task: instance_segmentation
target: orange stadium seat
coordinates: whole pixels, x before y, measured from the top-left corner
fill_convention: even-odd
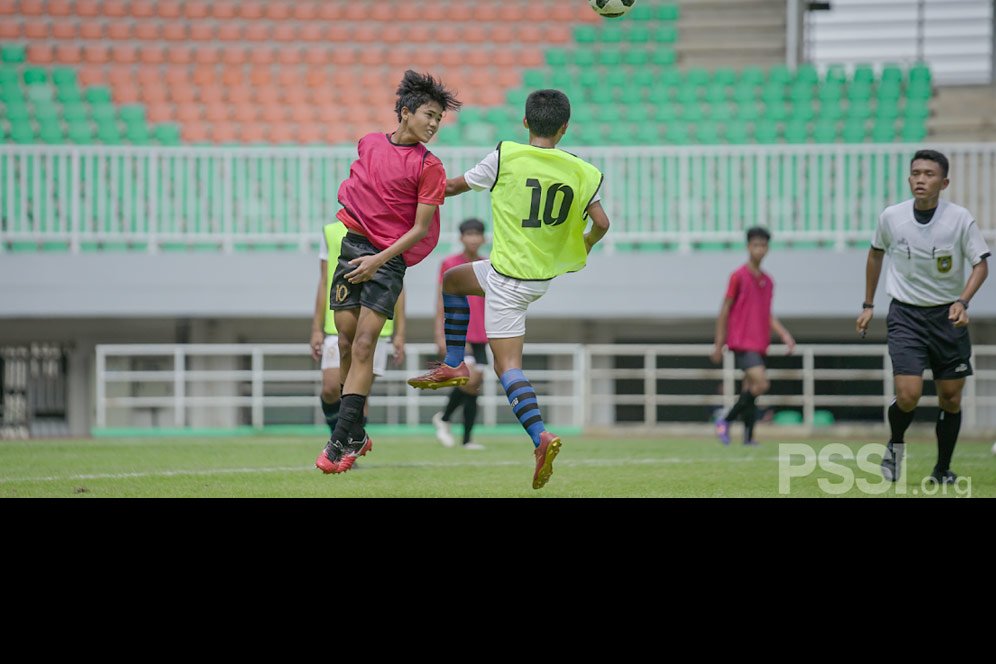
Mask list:
[[[523,5],[517,3],[513,4],[506,3],[498,5],[498,19],[510,25],[521,24],[524,19],[524,9]]]
[[[549,19],[550,7],[544,4],[534,2],[526,5],[523,18],[527,25],[534,25],[538,23],[546,23]]]
[[[326,30],[326,39],[330,41],[346,43],[351,41],[352,37],[350,29],[346,25],[339,23],[334,23],[336,24],[329,25]]]
[[[371,8],[370,19],[375,21],[386,22],[394,20],[405,23],[412,23],[418,21],[420,17],[420,11],[419,6],[415,3],[403,3],[399,5],[392,5],[388,3],[377,3]]]
[[[465,23],[473,20],[473,8],[467,3],[454,3],[449,8],[447,20],[452,22],[461,23]]]
[[[236,17],[238,7],[237,3],[230,0],[217,0],[211,4],[211,14],[218,19],[232,19]]]
[[[305,51],[304,59],[305,63],[309,65],[308,72],[317,71],[322,71],[316,67],[321,67],[330,62],[330,50],[324,46],[310,46]]]
[[[120,17],[124,17],[128,15],[128,4],[127,0],[103,0],[102,7],[102,13],[107,16]]]
[[[78,79],[81,86],[88,87],[102,83],[104,79],[103,69],[98,66],[90,65],[88,66],[84,66],[78,69]]]
[[[169,97],[164,86],[161,85],[141,86],[141,101],[148,106],[163,105],[168,104]]]
[[[230,45],[222,50],[222,63],[231,66],[236,66],[244,64],[248,58],[246,49],[244,47],[236,45]]]
[[[255,65],[262,66],[268,66],[275,62],[275,57],[276,59],[274,48],[268,45],[261,45],[253,48],[250,54],[250,62]]]
[[[489,41],[496,44],[513,44],[516,40],[516,34],[514,28],[508,24],[502,23],[494,23],[489,32]]]
[[[139,57],[142,63],[149,65],[158,65],[166,62],[166,49],[158,44],[151,43],[147,43],[142,45]]]
[[[183,14],[181,0],[156,0],[155,4],[157,16],[166,19],[179,19]]]
[[[261,143],[267,140],[266,128],[264,126],[256,124],[250,124],[240,126],[240,136],[242,141],[246,143]]]
[[[324,142],[323,136],[324,130],[321,125],[311,124],[300,126],[298,139],[301,144],[318,144]]]
[[[314,21],[318,16],[318,5],[311,2],[294,2],[291,13],[294,19],[298,21]],[[334,3],[325,3],[329,5]]]
[[[432,38],[432,32],[429,26],[422,24],[413,24],[406,32],[405,41],[412,44],[421,44],[430,42]]]
[[[292,9],[289,3],[279,1],[268,2],[265,7],[265,14],[266,18],[272,21],[284,21],[290,18],[292,13]],[[299,3],[304,7],[309,3]],[[301,20],[309,20],[309,18],[302,18]]]
[[[430,2],[421,4],[421,10],[419,13],[419,20],[434,22],[441,22],[447,20],[447,6],[437,2]]]
[[[145,86],[159,86],[165,89],[177,84],[184,85],[189,82],[189,75],[186,66],[171,66],[166,68],[164,72],[160,72],[157,68],[149,67],[140,67],[137,73],[137,78],[140,85]]]
[[[108,47],[102,43],[88,43],[83,46],[83,58],[87,63],[94,64],[103,64],[108,62],[110,58]]]
[[[208,22],[196,22],[190,24],[188,32],[189,39],[196,41],[212,41],[215,36],[215,25]]]
[[[185,44],[176,44],[168,47],[166,50],[167,61],[172,64],[191,64],[194,60],[194,50]]]
[[[129,104],[138,103],[140,100],[140,92],[137,86],[131,85],[115,88],[114,97],[115,103],[120,104]]]
[[[196,88],[187,82],[176,82],[170,86],[169,93],[171,100],[178,105],[184,105],[191,104],[197,100]]]
[[[184,3],[183,14],[186,18],[193,19],[203,19],[208,17],[210,13],[210,5],[202,0],[188,0]]]
[[[51,64],[54,60],[54,47],[49,43],[33,43],[28,46],[26,55],[29,62],[39,64]]]
[[[341,18],[342,14],[341,7],[338,3],[325,2],[318,5],[317,18],[324,21],[335,21]],[[379,7],[383,7],[388,10],[393,9],[381,3],[376,6]],[[387,18],[390,19],[390,13]]]
[[[161,35],[161,23],[157,20],[152,21],[142,21],[136,22],[134,30],[134,38],[143,41],[155,41],[159,39]]]
[[[146,101],[147,116],[150,123],[156,123],[169,122],[174,119],[174,114],[172,105],[165,103],[153,103]]]
[[[488,39],[488,29],[479,23],[473,23],[464,27],[463,33],[465,41],[470,44],[486,43]]]
[[[235,85],[227,88],[226,95],[229,102],[238,106],[245,106],[246,108],[255,109],[250,103],[254,96],[252,87],[245,85]]]
[[[212,141],[218,144],[233,143],[237,141],[238,135],[236,129],[227,122],[221,122],[212,125],[210,136]]]
[[[301,28],[299,34],[299,40],[307,42],[317,42],[324,39],[325,32],[325,28],[321,23],[305,23]]]
[[[269,67],[255,67],[251,69],[249,77],[252,84],[256,86],[268,86],[272,81],[272,73]]]
[[[150,0],[132,0],[130,7],[131,15],[140,18],[149,18],[155,16],[155,3]]]
[[[181,133],[185,142],[194,143],[202,143],[208,141],[208,131],[206,127],[200,123],[190,122],[185,122],[181,126]]]
[[[307,124],[313,122],[316,116],[315,109],[309,104],[297,104],[290,107],[290,111],[289,116],[291,121],[300,124]]]
[[[432,40],[438,43],[450,44],[462,41],[462,29],[453,24],[445,23],[441,23],[436,26],[432,33]]]
[[[283,103],[276,102],[259,105],[259,112],[261,120],[266,123],[275,125],[285,122],[287,115],[287,108]]]
[[[289,23],[281,23],[274,25],[271,36],[275,41],[282,42],[291,42],[296,41],[298,33],[298,29],[296,25],[288,22]]]
[[[101,15],[101,9],[99,0],[75,0],[75,14],[82,17],[96,17]]]
[[[296,141],[297,137],[296,126],[284,124],[279,124],[272,127],[269,132],[269,140],[274,143],[281,144],[292,143]]]
[[[356,63],[358,58],[356,49],[350,45],[342,44],[333,48],[331,56],[331,62],[338,66],[347,66]]]
[[[0,40],[9,41],[13,41],[19,39],[21,35],[21,24],[14,20],[5,20],[0,22]]]
[[[241,2],[238,9],[240,17],[247,20],[254,21],[263,17],[264,15],[264,3],[253,0],[246,0],[248,1]]]
[[[239,23],[231,22],[225,22],[218,25],[216,36],[219,41],[238,41],[242,39],[242,27]]]
[[[25,15],[35,16],[44,15],[45,11],[45,4],[43,0],[21,0],[20,5],[20,12]]]
[[[64,41],[75,40],[78,35],[78,24],[74,21],[60,21],[52,24],[52,37],[57,40]]]
[[[177,104],[175,114],[178,120],[186,126],[199,122],[201,118],[201,108],[199,105],[191,103]]]
[[[194,57],[196,64],[208,65],[217,64],[219,57],[218,49],[215,47],[207,45],[201,45],[196,49]]]
[[[111,50],[111,58],[113,62],[121,64],[134,64],[138,59],[138,52],[135,46],[130,43],[116,44]]]
[[[81,36],[88,39],[100,39],[102,36],[102,31],[106,31],[106,35],[108,39],[117,40],[131,40],[133,36],[134,26],[131,21],[119,20],[108,22],[106,25],[94,22],[84,23],[81,27]]]
[[[73,16],[73,5],[72,0],[48,0],[47,9],[48,14],[54,16]]]
[[[402,46],[393,46],[387,50],[386,59],[387,64],[398,68],[407,66],[413,62],[414,54],[414,49]]]
[[[204,118],[209,121],[215,124],[229,121],[230,116],[229,105],[222,103],[204,104]]]
[[[25,36],[31,39],[47,39],[50,32],[50,23],[47,19],[42,18],[38,19],[27,19],[24,23],[22,29]]]
[[[352,2],[347,4],[344,10],[344,19],[350,21],[363,21],[368,18],[369,10],[367,3]]]
[[[233,120],[242,123],[243,125],[257,122],[259,115],[258,109],[255,105],[248,103],[241,103],[233,107],[233,112],[232,116]]]
[[[299,65],[302,60],[301,50],[295,46],[291,47],[285,47],[279,50],[277,54],[277,63],[288,66]]]
[[[254,21],[247,24],[244,33],[244,38],[249,41],[258,42],[264,42],[269,40],[270,36],[270,24],[263,21]]]
[[[207,86],[219,87],[219,74],[214,66],[207,65],[205,66],[197,66],[188,71],[186,81],[198,87],[209,87]]]
[[[223,86],[228,89],[235,88],[244,85],[247,80],[247,76],[244,67],[239,66],[237,67],[227,67],[223,69],[221,80]]]
[[[496,6],[493,3],[483,2],[475,4],[473,12],[473,20],[478,22],[489,23],[498,20],[498,11]]]
[[[220,85],[211,85],[203,86],[198,86],[198,95],[200,102],[206,105],[223,104],[227,101],[225,91]]]
[[[187,24],[181,21],[171,21],[164,23],[162,31],[162,35],[165,40],[172,41],[185,41],[187,38]]]
[[[55,49],[55,58],[58,62],[66,64],[75,64],[81,62],[81,49],[78,43],[58,43]]]
[[[106,69],[106,79],[115,89],[122,87],[134,85],[136,81],[136,76],[132,67],[128,64],[117,64]]]

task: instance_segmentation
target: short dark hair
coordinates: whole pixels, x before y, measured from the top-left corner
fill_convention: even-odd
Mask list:
[[[766,228],[759,226],[749,228],[746,233],[747,243],[750,243],[751,240],[755,238],[761,238],[767,242],[770,241],[771,234]]]
[[[483,234],[485,230],[485,225],[479,218],[468,218],[459,225],[459,230],[461,235],[473,232]]]
[[[427,74],[420,74],[412,70],[407,70],[396,92],[397,98],[395,109],[399,122],[401,121],[403,108],[407,108],[412,113],[416,112],[421,106],[428,102],[433,101],[439,104],[444,111],[457,110],[462,106],[462,102],[458,101],[454,93],[446,88],[442,82]]]
[[[557,134],[561,127],[569,121],[571,112],[570,102],[566,94],[558,90],[552,89],[540,89],[529,94],[525,103],[525,117],[531,133],[541,137],[551,137]]]
[[[949,169],[949,162],[945,155],[935,150],[925,149],[916,151],[910,163],[911,168],[914,161],[922,159],[936,162],[940,166],[942,173],[942,177],[947,178]]]

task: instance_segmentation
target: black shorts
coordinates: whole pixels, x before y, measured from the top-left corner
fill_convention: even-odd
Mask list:
[[[358,257],[378,254],[379,250],[364,236],[348,231],[341,241],[341,248],[330,291],[330,308],[334,310],[355,309],[362,306],[393,319],[395,306],[402,290],[406,266],[402,257],[398,255],[388,261],[376,272],[371,280],[357,284],[350,284],[344,276],[356,268],[348,262]]]
[[[475,363],[479,365],[488,365],[488,357],[486,351],[487,343],[469,343],[471,350],[470,354],[474,359]]]
[[[931,367],[934,379],[954,379],[961,378],[974,374],[970,363],[971,347],[968,327],[956,328],[948,318],[950,304],[922,307],[908,304],[893,300],[890,305],[887,321],[887,339],[894,375],[912,375],[921,376],[925,368]]]
[[[745,370],[758,366],[765,366],[764,354],[753,351],[734,351],[735,363],[736,369]]]

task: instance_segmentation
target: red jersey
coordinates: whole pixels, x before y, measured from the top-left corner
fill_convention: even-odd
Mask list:
[[[479,296],[468,296],[470,312],[470,317],[466,340],[470,343],[487,343],[488,339],[485,331],[484,314],[485,305],[484,298]],[[464,254],[460,253],[445,258],[441,266],[439,279],[441,284],[445,272],[452,267],[482,259],[467,259]]]
[[[347,227],[365,235],[376,248],[382,250],[392,245],[414,226],[417,204],[443,205],[446,182],[445,170],[440,160],[421,143],[402,145],[391,142],[389,134],[371,132],[359,140],[358,147],[359,158],[351,165],[349,177],[341,183],[337,198],[342,207],[337,216]],[[438,208],[434,214],[427,236],[401,255],[407,266],[413,266],[426,257],[437,244],[440,231],[440,217]]]
[[[727,346],[734,351],[752,351],[765,355],[770,344],[771,328],[771,306],[773,294],[773,282],[770,276],[762,271],[759,275],[755,275],[746,263],[731,275],[726,297],[733,300],[728,320]]]

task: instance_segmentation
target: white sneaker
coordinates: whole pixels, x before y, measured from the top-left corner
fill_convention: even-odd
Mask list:
[[[473,450],[484,450],[485,448],[484,446],[473,441],[471,441],[462,445],[462,449]]]
[[[435,427],[437,440],[445,447],[449,448],[454,447],[455,442],[450,429],[450,423],[442,419],[442,412],[438,412],[432,416],[432,422]]]

